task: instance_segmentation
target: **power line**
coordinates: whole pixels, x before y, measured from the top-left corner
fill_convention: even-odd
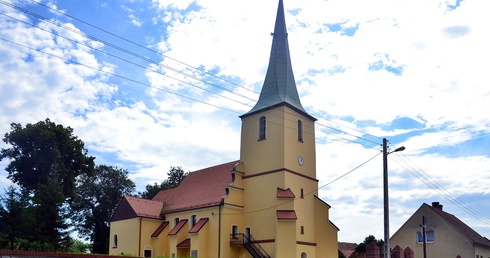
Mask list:
[[[310,191],[302,195],[304,196],[316,193],[319,190],[333,183],[350,174],[363,166],[381,154],[381,152],[378,152],[377,154],[345,173],[338,177],[319,187],[314,190]],[[293,202],[298,199],[301,199],[301,197],[297,197],[293,199],[276,205],[270,206],[265,208],[247,212],[236,213],[232,214],[223,214],[223,213],[220,215],[239,215],[256,213],[268,210],[278,208],[276,207],[281,206],[291,202]]]
[[[220,80],[231,84],[244,89],[258,94],[258,93],[254,91],[233,82],[220,77],[208,72],[202,70],[196,67],[166,55],[161,52],[156,51],[138,43],[109,31],[73,16],[36,1],[32,0],[31,1],[52,11],[57,13],[68,17],[79,22],[108,34],[127,42],[144,49],[165,57],[176,62],[186,66],[193,69],[197,71],[213,77]],[[1,2],[5,3],[4,1],[0,1]]]
[[[206,81],[193,75],[183,72],[171,67],[163,65],[153,60],[111,43],[92,36],[87,34],[81,33],[79,31],[69,27],[27,10],[0,0],[0,2],[10,7],[52,24],[59,27],[80,35],[86,38],[100,42],[115,49],[159,66],[181,74],[185,76],[231,93],[251,100],[255,100],[248,97],[212,83]],[[29,25],[48,32],[52,34],[69,40],[78,44],[83,45],[92,49],[139,67],[172,79],[177,81],[197,88],[236,102],[246,106],[250,106],[249,104],[241,102],[211,91],[174,77],[162,73],[156,70],[148,68],[131,61],[79,42],[60,35],[51,31],[45,30],[33,24],[28,23],[4,14],[6,16]],[[347,132],[342,130],[319,123],[317,123],[318,125],[358,139],[372,143],[379,144],[379,143],[370,140]],[[366,147],[373,148],[360,142],[353,141],[344,137],[332,134],[336,137],[348,141],[365,146]],[[92,26],[92,25],[79,19],[58,11],[50,7],[44,6],[69,17]],[[106,32],[104,29],[94,26],[96,28]],[[350,128],[352,130],[362,133],[358,130]],[[114,36],[121,37],[116,35]],[[143,46],[142,47],[147,48]]]
[[[209,103],[190,97],[164,89],[147,84],[127,77],[114,73],[102,70],[102,69],[94,67],[84,64],[78,62],[67,58],[52,54],[42,50],[33,48],[16,42],[11,41],[7,39],[0,37],[0,41],[1,40],[35,51],[57,58],[67,61],[71,63],[80,65],[99,72],[107,74],[142,85],[172,94],[186,99],[194,101],[214,107],[236,113],[240,114],[239,112]]]
[[[413,162],[405,155],[396,153],[395,155],[400,161],[395,160],[398,164],[408,171],[411,174],[425,184],[430,188],[434,190],[443,197],[470,215],[486,224],[490,224],[490,220],[484,215],[473,209],[462,201],[454,194],[448,190],[441,184],[431,176],[419,167]]]

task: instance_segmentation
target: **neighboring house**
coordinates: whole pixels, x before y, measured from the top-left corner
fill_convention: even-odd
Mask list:
[[[349,258],[356,257],[355,252],[356,254],[356,249],[358,245],[356,243],[340,242],[338,244],[339,254],[339,258],[346,257],[344,258]]]
[[[425,217],[426,233],[426,256],[433,258],[449,258],[458,256],[462,258],[490,258],[490,240],[480,235],[475,231],[452,214],[443,211],[443,206],[438,202],[433,202],[432,205],[424,204],[412,215],[390,239],[390,245],[392,248],[397,245],[404,249],[409,246],[414,252],[415,257],[423,257],[423,231],[421,225],[423,225],[423,217]]]
[[[318,197],[318,181],[316,177],[315,133],[314,124],[316,119],[305,111],[300,101],[291,66],[284,12],[283,1],[279,0],[269,65],[259,100],[251,110],[240,117],[242,121],[240,159],[235,161],[191,172],[176,189],[161,191],[151,201],[127,196],[122,199],[111,218],[110,227],[110,254],[129,254],[148,257],[163,257],[233,258],[238,257],[251,258],[338,258],[338,229],[329,219],[330,206]]]

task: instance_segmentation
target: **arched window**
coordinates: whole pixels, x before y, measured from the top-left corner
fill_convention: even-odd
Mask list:
[[[259,131],[258,140],[262,140],[266,139],[266,118],[265,116],[261,116],[259,119]]]
[[[238,239],[239,233],[238,229],[238,225],[232,225],[232,238],[234,239]]]
[[[117,234],[114,234],[113,239],[113,248],[117,248],[118,244],[118,238]]]
[[[298,141],[304,142],[303,141],[303,125],[302,121],[298,119],[297,125],[298,129]]]
[[[193,225],[196,225],[197,221],[197,215],[191,215],[191,222],[190,226],[191,228],[195,226]]]
[[[301,258],[307,258],[307,256],[306,252],[302,252],[301,254]]]

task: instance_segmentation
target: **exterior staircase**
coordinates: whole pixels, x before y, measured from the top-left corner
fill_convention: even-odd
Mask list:
[[[253,258],[270,258],[270,257],[267,253],[257,242],[251,235],[239,234],[232,234],[231,236],[231,240],[230,245],[233,246],[243,246],[250,254]]]

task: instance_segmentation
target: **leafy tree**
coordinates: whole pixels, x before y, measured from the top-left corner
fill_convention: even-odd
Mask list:
[[[366,247],[372,242],[375,242],[378,247],[382,250],[384,246],[384,242],[382,239],[378,240],[372,235],[370,235],[366,237],[363,242],[357,245],[356,250],[356,251],[364,253],[366,251]]]
[[[100,165],[96,167],[94,174],[85,174],[80,176],[77,185],[77,196],[72,204],[73,215],[72,218],[80,235],[93,243],[91,249],[92,253],[108,254],[110,231],[109,224],[109,220],[117,204],[123,196],[132,194],[135,190],[135,185],[128,177],[128,171],[110,166]]]
[[[149,184],[145,186],[146,190],[143,192],[138,192],[138,195],[142,198],[148,199],[152,199],[156,194],[162,190],[166,190],[174,188],[178,186],[185,178],[188,174],[188,172],[184,172],[184,171],[180,166],[176,167],[171,166],[168,172],[167,171],[168,178],[165,180],[159,185],[155,182],[153,185]]]
[[[5,169],[8,173],[8,178],[18,185],[22,193],[31,197],[32,204],[34,208],[36,227],[31,228],[37,236],[40,248],[44,250],[52,249],[59,250],[69,243],[68,227],[66,222],[67,204],[74,200],[76,196],[75,182],[77,177],[84,175],[92,175],[94,167],[94,157],[88,156],[83,141],[73,134],[73,129],[69,127],[63,127],[47,119],[34,124],[26,124],[25,127],[18,123],[11,123],[11,131],[5,134],[3,141],[12,147],[0,150],[0,160],[7,158],[11,161]]]

